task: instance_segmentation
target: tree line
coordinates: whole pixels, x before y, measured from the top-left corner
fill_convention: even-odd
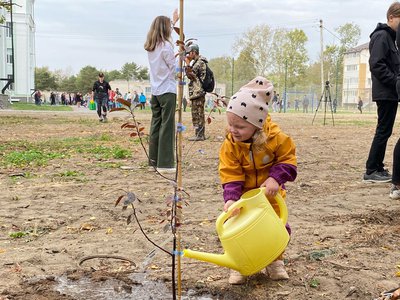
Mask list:
[[[91,66],[86,66],[81,69],[77,75],[68,75],[62,70],[51,71],[48,67],[37,67],[35,70],[35,89],[38,90],[49,90],[47,91],[56,90],[71,93],[79,91],[85,93],[91,91],[94,83],[98,78],[98,73],[103,72],[107,81],[120,80],[132,81],[135,80],[145,80],[149,79],[148,68],[140,66],[133,62],[129,63],[125,63],[120,70],[103,71]]]

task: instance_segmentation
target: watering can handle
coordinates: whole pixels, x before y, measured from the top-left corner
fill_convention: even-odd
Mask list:
[[[240,199],[234,203],[230,206],[226,212],[224,212],[217,218],[216,223],[216,229],[219,236],[221,234],[223,230],[223,226],[225,222],[231,215],[236,208],[238,209],[242,208],[244,203],[247,200],[243,199]]]
[[[280,193],[279,192],[275,195],[275,199],[277,203],[279,208],[280,214],[279,218],[281,219],[283,224],[286,225],[288,218],[288,212],[287,207],[285,201]]]
[[[234,209],[238,208],[238,209],[242,208],[245,201],[248,201],[245,199],[240,199],[234,203],[228,208],[227,212],[224,212],[217,218],[216,223],[216,229],[219,236],[222,232],[223,230],[223,225],[228,218],[230,217],[234,210]],[[279,217],[284,225],[286,225],[288,217],[288,212],[287,207],[285,201],[280,193],[278,192],[274,197],[278,205],[280,213]],[[264,194],[265,192],[265,188],[260,188],[260,189]],[[268,199],[265,200],[268,201]]]

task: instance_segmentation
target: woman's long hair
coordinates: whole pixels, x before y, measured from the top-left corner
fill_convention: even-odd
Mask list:
[[[163,16],[157,16],[153,21],[148,32],[146,41],[144,45],[144,49],[150,52],[154,50],[158,44],[162,43],[163,42],[170,42],[172,45],[171,38],[171,34],[172,30],[171,25],[171,21],[169,17]]]

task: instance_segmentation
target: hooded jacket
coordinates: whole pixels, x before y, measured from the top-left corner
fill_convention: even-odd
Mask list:
[[[369,62],[372,80],[372,97],[373,101],[379,101],[383,100],[390,101],[398,101],[398,98],[396,90],[396,82],[399,72],[400,64],[399,51],[395,44],[396,36],[396,32],[386,24],[378,23],[376,29],[371,33],[369,47],[370,55]]]
[[[288,181],[294,181],[297,175],[297,161],[295,153],[295,145],[291,138],[280,130],[277,124],[270,121],[269,115],[264,124],[263,129],[267,136],[266,150],[260,151],[253,151],[252,142],[235,142],[229,132],[220,150],[220,160],[219,167],[220,179],[224,189],[224,200],[238,200],[243,193],[251,189],[258,188],[268,177],[272,177],[281,185]]]

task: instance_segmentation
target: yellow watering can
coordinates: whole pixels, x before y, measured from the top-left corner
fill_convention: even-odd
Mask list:
[[[283,252],[289,241],[289,235],[285,227],[288,214],[285,202],[279,193],[274,197],[279,207],[280,216],[277,215],[265,195],[265,188],[258,188],[249,191],[243,194],[240,200],[230,206],[227,212],[223,212],[217,219],[216,224],[216,229],[225,253],[223,254],[216,254],[194,251],[187,249],[183,250],[183,256],[215,264],[237,270],[243,275],[251,275],[260,271],[279,257]],[[235,208],[241,208],[240,214],[231,218],[230,217]]]

